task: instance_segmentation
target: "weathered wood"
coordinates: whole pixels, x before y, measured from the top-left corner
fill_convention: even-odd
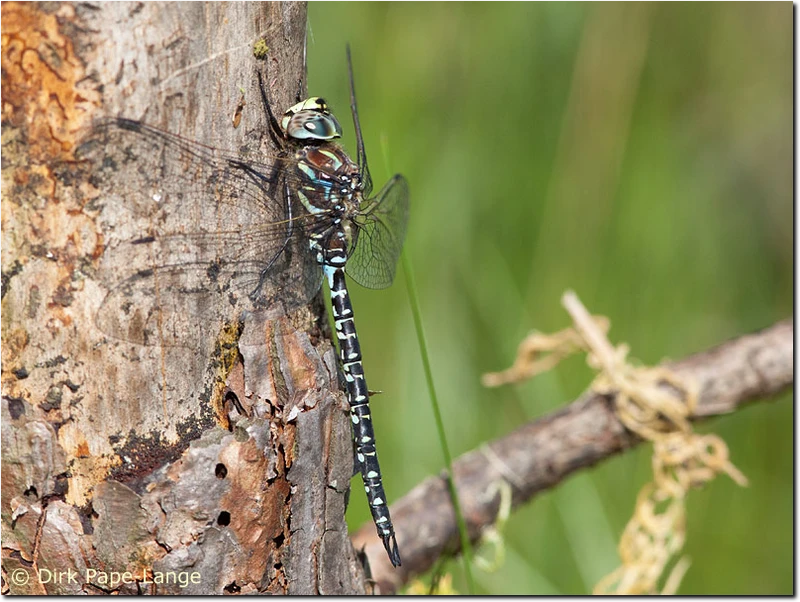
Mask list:
[[[96,314],[110,288],[98,266],[132,263],[136,257],[115,256],[124,237],[125,208],[91,180],[92,166],[74,153],[96,117],[121,115],[221,148],[238,149],[245,137],[258,135],[267,149],[266,120],[255,73],[266,68],[270,98],[278,108],[289,106],[304,89],[305,4],[301,3],[3,3],[3,94],[2,509],[4,581],[13,593],[299,593],[364,593],[365,578],[347,537],[343,506],[352,468],[349,424],[338,388],[336,362],[321,298],[281,320],[229,322],[179,333],[181,345],[139,345],[109,336],[97,327]],[[120,196],[140,194],[122,169],[113,191]],[[35,571],[73,571],[76,578],[42,582]],[[269,49],[266,64],[254,57],[253,44],[263,37]],[[240,417],[225,396],[230,390],[249,415]],[[130,572],[127,584],[110,580]],[[157,583],[157,577],[171,577],[179,582]],[[110,215],[119,228],[106,228]],[[22,584],[19,570],[31,577]]]

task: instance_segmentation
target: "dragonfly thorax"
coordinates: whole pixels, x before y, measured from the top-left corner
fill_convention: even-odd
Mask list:
[[[352,219],[359,211],[361,200],[362,179],[358,167],[341,147],[331,144],[323,146],[306,146],[298,150],[295,154],[298,169],[306,183],[298,188],[296,192],[301,202],[309,212],[313,214],[325,212],[330,214],[332,218]]]

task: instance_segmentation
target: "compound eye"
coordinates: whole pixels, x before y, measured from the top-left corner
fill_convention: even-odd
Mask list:
[[[340,137],[342,133],[341,126],[333,115],[320,112],[316,110],[310,110],[306,109],[284,119],[282,127],[285,121],[285,131],[289,137],[300,140],[329,140]]]

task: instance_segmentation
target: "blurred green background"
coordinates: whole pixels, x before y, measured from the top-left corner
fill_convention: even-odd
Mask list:
[[[493,390],[481,388],[480,374],[509,367],[520,340],[532,329],[555,331],[569,324],[559,300],[566,288],[574,289],[590,311],[611,317],[611,341],[630,343],[632,357],[647,363],[685,356],[793,314],[793,192],[792,5],[788,3],[560,4],[310,3],[308,45],[309,92],[326,96],[345,127],[345,145],[354,150],[348,111],[345,42],[351,42],[365,140],[376,188],[397,170],[410,180],[412,210],[406,247],[416,273],[436,384],[452,451],[456,456],[568,403],[588,385],[591,375],[581,357],[525,384]],[[790,393],[697,426],[701,432],[717,432],[729,445],[733,462],[751,479],[743,490],[724,475],[689,497],[687,554],[694,561],[678,592],[685,594],[789,594],[793,592],[793,407]],[[479,594],[576,594],[590,592],[595,583],[618,565],[616,546],[640,487],[650,479],[650,446],[645,446],[577,475],[513,514],[505,532],[506,563],[494,574],[475,571]],[[386,392],[374,400],[374,418],[389,501],[396,500],[443,465],[402,273],[388,291],[353,291],[370,387]],[[365,500],[353,495],[348,515],[353,528],[369,520]],[[457,591],[467,592],[460,561],[447,564]]]

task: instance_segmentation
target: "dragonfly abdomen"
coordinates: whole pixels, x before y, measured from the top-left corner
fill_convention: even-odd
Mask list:
[[[393,565],[400,566],[401,562],[384,490],[374,441],[375,437],[369,406],[369,394],[363,368],[361,352],[343,267],[326,264],[324,270],[329,283],[335,327],[340,349],[340,357],[345,378],[355,445],[356,458],[362,477],[371,513],[381,539]]]

